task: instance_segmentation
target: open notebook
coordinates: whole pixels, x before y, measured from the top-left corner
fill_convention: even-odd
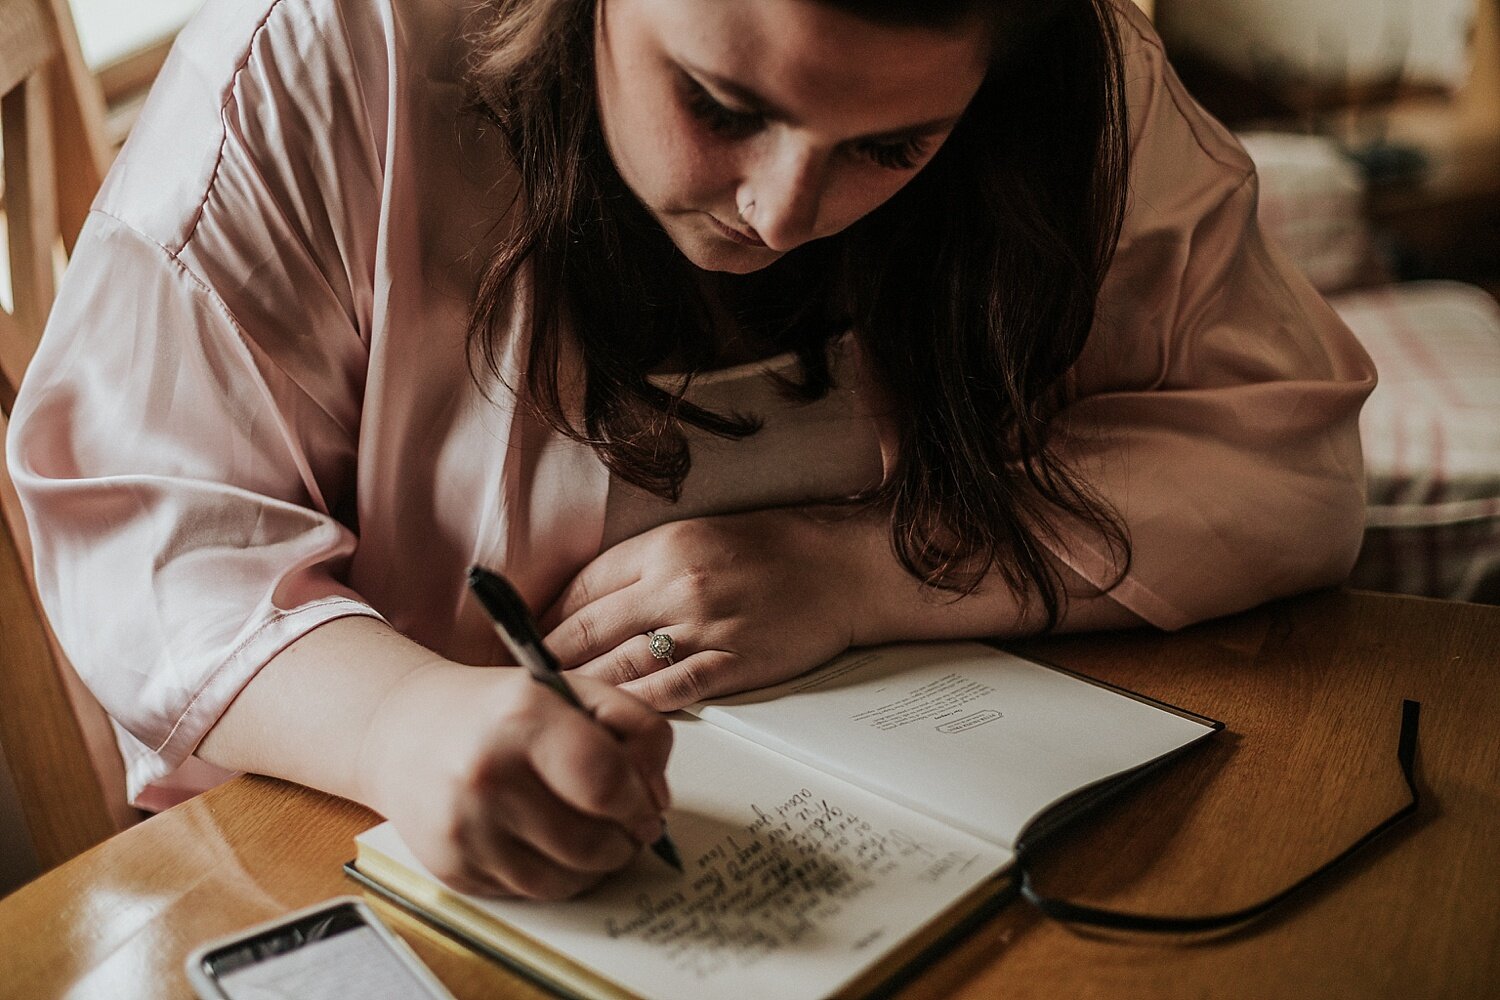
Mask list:
[[[976,643],[902,644],[849,652],[810,674],[768,689],[696,706],[672,722],[677,742],[667,771],[675,803],[667,818],[686,871],[678,875],[649,852],[585,897],[557,904],[478,899],[449,891],[423,870],[388,823],[359,835],[351,872],[427,918],[567,994],[588,997],[696,998],[816,998],[867,994],[1007,888],[1016,844],[1029,825],[1082,795],[1091,798],[1218,729],[1220,725]]]

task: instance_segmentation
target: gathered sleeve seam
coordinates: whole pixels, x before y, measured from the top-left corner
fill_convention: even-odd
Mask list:
[[[223,317],[243,343],[257,359],[263,359],[274,367],[290,383],[297,386],[303,396],[345,434],[352,438],[357,432],[327,408],[314,394],[307,392],[295,375],[284,367],[274,356],[257,345],[232,310],[208,283],[180,254],[121,217],[107,210],[95,207],[93,212],[111,220],[144,243],[155,248],[192,283]]]
[[[235,101],[239,78],[254,56],[254,46],[283,0],[273,0],[245,44],[244,53],[231,76],[219,106],[219,114],[222,130],[213,168],[210,174],[202,197],[197,206],[192,219],[182,239],[182,248],[186,248],[191,242],[206,210],[208,200],[217,185],[219,172],[224,160],[229,134],[227,122],[227,109]],[[164,246],[164,250],[176,260],[176,254]]]

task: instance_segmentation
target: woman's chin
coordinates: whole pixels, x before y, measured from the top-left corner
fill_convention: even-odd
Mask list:
[[[679,248],[693,265],[705,271],[735,274],[748,274],[763,269],[781,258],[782,253],[764,248],[753,248],[721,243],[716,245],[687,248],[678,243]]]
[[[780,255],[756,259],[749,255],[723,255],[725,256],[702,260],[689,256],[689,261],[701,270],[711,272],[740,275],[750,274],[763,269],[773,263]]]

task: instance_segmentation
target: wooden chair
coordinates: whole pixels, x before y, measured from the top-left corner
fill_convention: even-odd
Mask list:
[[[123,135],[116,142],[109,133],[109,111],[103,81],[86,65],[68,0],[37,0],[51,15],[50,23],[58,43],[57,55],[48,68],[49,104],[53,113],[54,170],[60,234],[66,251],[70,253]],[[137,65],[134,79],[138,86],[142,68]],[[155,49],[147,58],[155,58]]]
[[[104,713],[80,683],[58,647],[36,598],[29,538],[11,479],[0,463],[0,693],[0,735],[38,861],[44,871],[104,839],[139,817],[124,801],[123,767]],[[3,169],[13,311],[0,313],[0,407],[7,418],[22,377],[39,340],[53,298],[57,247],[71,244],[84,215],[60,213],[60,204],[87,205],[100,181],[103,166],[89,157],[55,157],[53,123],[75,129],[87,123],[77,113],[80,101],[48,91],[70,87],[67,46],[77,41],[63,31],[55,5],[65,0],[0,0],[0,126],[3,130]],[[92,141],[73,138],[73,149],[87,149]],[[57,113],[58,106],[73,106],[74,114]]]

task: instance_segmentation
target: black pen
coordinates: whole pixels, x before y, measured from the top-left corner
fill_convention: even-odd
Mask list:
[[[552,689],[567,702],[586,714],[590,714],[563,678],[560,665],[544,644],[529,609],[511,584],[503,577],[476,564],[470,568],[468,575],[469,586],[494,623],[496,630],[520,665],[524,666],[534,680]],[[662,834],[650,847],[656,855],[679,872],[683,871],[679,855],[664,826]]]

